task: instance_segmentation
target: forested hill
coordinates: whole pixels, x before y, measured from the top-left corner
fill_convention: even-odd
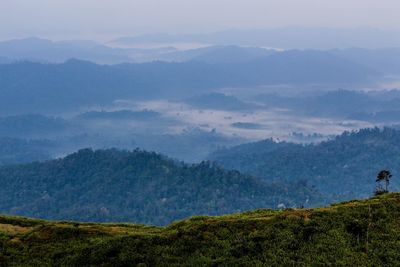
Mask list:
[[[193,215],[216,215],[268,207],[276,208],[278,204],[283,204],[287,207],[297,206],[307,203],[318,203],[320,195],[303,183],[283,184],[269,184],[252,177],[243,175],[236,171],[227,171],[209,163],[190,165],[175,162],[157,154],[135,150],[131,152],[114,150],[104,150],[94,151],[86,149],[61,159],[38,163],[0,167],[0,213],[29,216],[50,219],[57,219],[106,222],[117,221],[145,223],[161,225],[179,219]]]
[[[393,173],[392,190],[396,190],[399,186],[400,154],[400,131],[389,128],[375,129],[365,129],[355,132],[347,132],[331,140],[317,144],[305,145],[281,142],[279,143],[269,140],[243,145],[219,151],[210,156],[210,160],[214,160],[226,168],[233,169],[262,178],[266,181],[278,180],[296,181],[305,179],[323,193],[325,198],[328,202],[370,196],[374,189],[375,178],[378,172],[383,169],[390,169]]]
[[[128,224],[97,224],[57,222],[0,216],[0,266],[7,266],[400,266],[399,246],[400,234],[399,220],[400,194],[385,194],[368,200],[342,203],[330,207],[314,209],[261,210],[218,217],[196,217],[181,221],[162,228]]]

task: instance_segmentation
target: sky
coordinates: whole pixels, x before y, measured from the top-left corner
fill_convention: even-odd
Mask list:
[[[320,27],[343,28],[371,27],[380,29],[399,30],[400,26],[400,0],[395,0],[0,0],[0,39],[20,38],[31,36],[46,37],[56,39],[82,38],[87,39],[105,39],[125,35],[136,35],[150,33],[196,33],[211,32],[229,29],[253,29],[291,27]]]

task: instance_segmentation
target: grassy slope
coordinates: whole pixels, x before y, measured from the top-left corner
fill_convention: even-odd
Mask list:
[[[282,211],[263,210],[217,217],[196,217],[174,223],[164,228],[140,225],[118,224],[95,224],[46,221],[4,216],[0,217],[0,265],[48,266],[61,265],[74,266],[78,265],[107,266],[135,266],[143,262],[142,266],[163,266],[167,265],[206,266],[214,265],[233,266],[237,265],[246,266],[280,265],[287,266],[400,266],[400,260],[400,193],[392,193],[366,200],[341,203],[327,208],[286,210]]]

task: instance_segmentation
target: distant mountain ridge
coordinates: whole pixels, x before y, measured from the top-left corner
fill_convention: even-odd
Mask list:
[[[372,43],[365,40],[366,46],[359,45],[327,47],[323,48],[313,47],[293,46],[283,49],[277,49],[260,44],[243,44],[239,42],[231,42],[219,44],[211,42],[204,47],[187,49],[179,49],[169,46],[154,48],[144,48],[114,47],[109,43],[103,44],[88,40],[75,40],[55,41],[34,37],[0,41],[0,64],[7,64],[19,61],[30,61],[46,63],[62,63],[71,59],[75,59],[94,62],[100,64],[140,63],[157,61],[176,62],[198,61],[213,64],[247,62],[285,51],[299,50],[304,51],[318,51],[328,53],[375,70],[391,75],[400,74],[400,44],[387,46],[367,47]],[[136,38],[123,38],[120,40],[140,40],[141,36]]]
[[[19,61],[23,61],[27,60],[41,62],[61,63],[73,58],[78,58],[82,60],[87,60],[102,63],[111,63],[130,62],[129,50],[118,49],[105,46],[92,41],[82,41],[78,40],[72,41],[59,41],[55,42],[50,40],[33,37],[30,38],[18,39],[0,42],[0,57],[5,57],[10,60]]]
[[[353,84],[369,82],[382,78],[382,73],[328,53],[315,51],[292,51],[272,54],[273,55],[245,62],[210,64],[202,62],[169,63],[159,62],[137,64],[99,65],[85,61],[71,60],[61,64],[47,64],[24,62],[0,65],[0,116],[7,111],[12,114],[18,113],[46,113],[84,106],[109,104],[118,99],[145,99],[169,97],[183,97],[206,92],[216,88],[281,84]]]
[[[327,49],[360,47],[372,49],[392,47],[400,47],[400,38],[397,31],[388,31],[365,27],[349,29],[341,29],[318,27],[311,28],[303,27],[280,27],[282,28],[260,29],[236,29],[200,34],[168,34],[164,33],[154,34],[148,34],[136,36],[127,36],[115,39],[112,43],[129,45],[129,44],[152,43],[201,43],[217,45],[229,45],[234,44],[248,46],[260,46],[285,49]]]

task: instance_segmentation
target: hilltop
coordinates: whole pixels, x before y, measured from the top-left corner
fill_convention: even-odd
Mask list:
[[[251,212],[215,217],[199,216],[176,222],[166,227],[153,227],[142,225],[118,224],[96,224],[64,222],[53,222],[6,216],[0,216],[0,263],[5,265],[44,266],[213,266],[318,266],[399,266],[400,256],[398,252],[398,240],[400,240],[400,193],[392,193],[361,201],[357,200],[338,204],[329,207],[313,209],[257,210]]]

